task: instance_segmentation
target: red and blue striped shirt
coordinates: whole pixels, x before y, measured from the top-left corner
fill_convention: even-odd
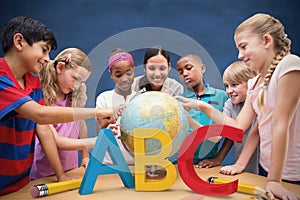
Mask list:
[[[29,175],[33,160],[34,150],[34,141],[36,129],[36,123],[17,113],[15,109],[27,102],[32,100],[43,105],[44,101],[40,81],[37,75],[29,73],[25,73],[25,89],[21,88],[7,63],[4,58],[0,58],[0,134],[0,195],[1,195],[16,191],[26,185],[29,181]]]

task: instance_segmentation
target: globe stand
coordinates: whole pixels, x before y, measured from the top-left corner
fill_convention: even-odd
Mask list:
[[[148,177],[151,179],[158,177],[159,175],[158,171],[155,169],[157,168],[156,165],[149,165],[151,166],[147,166],[146,175]]]
[[[157,179],[157,180],[162,178],[166,176],[166,170],[163,168],[155,165],[151,165],[146,167],[146,178],[152,180],[150,179],[154,180],[152,179]]]

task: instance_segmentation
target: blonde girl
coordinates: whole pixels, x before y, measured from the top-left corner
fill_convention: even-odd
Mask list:
[[[282,199],[300,199],[297,195],[287,190],[280,182],[285,181],[300,184],[300,170],[299,166],[300,162],[300,108],[299,104],[300,94],[300,58],[290,53],[290,48],[291,42],[284,31],[284,27],[279,20],[267,14],[256,14],[243,22],[237,27],[234,36],[236,46],[239,51],[239,59],[243,60],[251,70],[260,72],[257,76],[249,81],[247,97],[243,108],[235,120],[222,114],[213,109],[208,105],[200,101],[194,102],[184,100],[184,105],[186,109],[200,109],[212,118],[216,123],[223,123],[241,128],[246,131],[257,114],[258,131],[251,131],[248,136],[246,143],[240,157],[234,165],[223,167],[221,173],[232,175],[243,171],[256,147],[259,142],[260,146],[260,174],[268,176],[265,188],[268,198],[273,199],[276,197]]]
[[[89,156],[87,147],[93,146],[95,139],[78,140],[78,138],[87,138],[87,128],[84,120],[79,120],[77,121],[43,126],[38,124],[37,131],[38,140],[36,140],[34,161],[30,175],[31,179],[35,179],[56,174],[59,181],[67,180],[69,179],[64,172],[78,167],[78,156],[77,149],[81,150],[82,159],[81,164],[83,167],[87,166],[89,160]],[[57,57],[41,70],[39,75],[41,80],[45,102],[45,105],[49,106],[72,107],[84,107],[87,98],[85,82],[91,73],[91,63],[85,53],[79,49],[75,48],[68,48],[61,52]],[[54,136],[56,141],[56,146],[51,146],[48,140],[49,134],[47,135],[50,131]],[[56,147],[57,145],[59,157],[57,155]]]

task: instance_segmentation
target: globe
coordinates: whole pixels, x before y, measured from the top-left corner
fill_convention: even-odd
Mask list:
[[[130,153],[134,153],[134,141],[133,132],[135,128],[154,128],[165,131],[171,137],[172,141],[172,151],[171,156],[177,152],[188,133],[188,129],[189,127],[187,114],[180,103],[173,97],[167,93],[161,92],[150,91],[138,95],[132,99],[124,110],[120,122],[121,136],[121,140],[125,147]],[[155,154],[159,152],[161,148],[161,144],[158,140],[152,139],[146,139],[146,154]]]

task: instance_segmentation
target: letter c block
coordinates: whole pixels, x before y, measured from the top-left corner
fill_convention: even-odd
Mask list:
[[[190,134],[184,141],[179,151],[178,162],[178,169],[181,177],[187,186],[195,192],[201,194],[211,196],[222,196],[229,195],[237,191],[238,185],[238,180],[229,183],[223,184],[211,184],[203,180],[199,177],[195,171],[193,163],[193,157],[194,153],[199,145],[205,140],[211,137],[218,136],[223,136],[238,142],[242,141],[243,130],[238,129],[230,126],[217,124],[211,124],[213,125],[204,126],[199,128]]]

